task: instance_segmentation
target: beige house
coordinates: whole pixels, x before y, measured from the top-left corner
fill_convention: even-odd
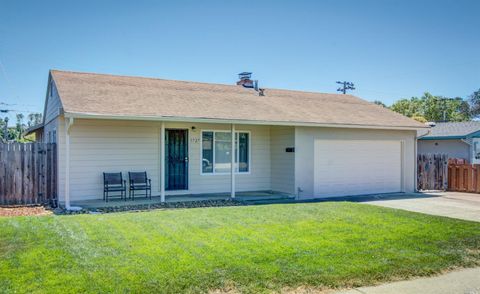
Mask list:
[[[229,192],[232,198],[237,193],[248,191],[270,191],[292,195],[298,199],[379,193],[410,192],[415,191],[416,132],[426,127],[422,124],[386,109],[350,95],[316,93],[285,90],[247,88],[241,85],[226,85],[51,70],[45,106],[42,140],[58,143],[58,189],[60,202],[69,207],[71,202],[92,199],[102,199],[103,172],[123,172],[126,178],[127,171],[146,171],[152,180],[152,194],[162,201],[172,195],[188,194],[193,196],[208,193]]]

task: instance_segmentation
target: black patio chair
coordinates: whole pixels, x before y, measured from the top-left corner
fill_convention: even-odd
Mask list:
[[[103,193],[104,199],[107,203],[109,199],[109,197],[116,197],[120,196],[120,199],[124,199],[126,202],[126,182],[123,178],[121,172],[117,173],[107,173],[103,172],[104,180],[104,189]],[[120,195],[116,194],[117,195],[110,195],[108,194],[112,192],[116,193],[120,191]]]
[[[145,197],[150,199],[151,201],[151,179],[148,178],[146,172],[129,172],[129,196],[133,201],[135,197],[135,191],[145,191]]]

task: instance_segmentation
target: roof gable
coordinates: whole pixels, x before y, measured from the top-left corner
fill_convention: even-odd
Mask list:
[[[99,116],[151,117],[172,117],[196,119],[240,120],[251,121],[265,121],[290,123],[352,125],[388,127],[424,128],[424,125],[394,112],[351,95],[330,94],[272,89],[265,89],[265,96],[259,96],[255,90],[233,85],[212,84],[147,78],[71,72],[52,70],[51,73],[56,85],[65,113],[87,114]]]

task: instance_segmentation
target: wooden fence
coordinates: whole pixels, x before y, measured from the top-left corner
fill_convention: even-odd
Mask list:
[[[52,143],[0,143],[0,205],[25,204],[49,204],[55,206],[57,198],[57,167],[56,144]]]
[[[448,169],[448,190],[451,191],[469,192],[476,193],[480,193],[480,165],[476,164],[449,164]]]
[[[418,190],[447,190],[448,184],[448,156],[445,154],[419,154],[417,160],[417,186]]]

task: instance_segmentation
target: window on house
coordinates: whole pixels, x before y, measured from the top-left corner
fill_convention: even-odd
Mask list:
[[[207,174],[222,174],[229,173],[231,169],[231,133],[223,131],[202,131],[202,173]],[[235,137],[235,171],[239,173],[244,173],[249,172],[249,158],[250,160],[249,136],[249,132],[236,132]]]
[[[55,128],[52,132],[52,138],[51,143],[56,143],[56,132]]]

